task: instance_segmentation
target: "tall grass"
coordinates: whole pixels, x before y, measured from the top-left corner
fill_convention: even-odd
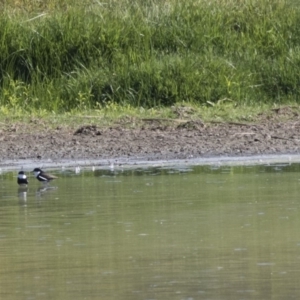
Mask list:
[[[165,106],[184,101],[198,103],[202,105],[213,105],[221,101],[230,101],[237,104],[283,103],[289,101],[299,101],[300,67],[300,10],[298,4],[289,0],[211,0],[171,0],[167,1],[157,0],[144,1],[110,0],[103,2],[96,0],[51,0],[45,1],[7,0],[0,8],[0,108],[20,108],[26,110],[43,109],[56,112],[104,107],[107,103],[113,103],[147,107]]]

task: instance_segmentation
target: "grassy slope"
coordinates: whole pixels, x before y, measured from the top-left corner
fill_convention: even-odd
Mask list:
[[[300,12],[298,6],[287,0],[207,1],[203,0],[133,1],[126,0],[102,2],[96,1],[60,1],[56,0],[42,1],[8,0],[1,9],[0,28],[0,55],[1,67],[0,114],[5,115],[36,114],[50,117],[61,113],[80,113],[87,114],[96,109],[93,113],[105,116],[136,115],[145,116],[174,116],[171,106],[177,103],[190,103],[204,119],[222,118],[250,120],[252,115],[270,106],[290,103],[297,104],[299,96],[300,38]]]

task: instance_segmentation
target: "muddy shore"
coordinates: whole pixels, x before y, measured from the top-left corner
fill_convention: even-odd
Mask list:
[[[203,123],[200,119],[196,120],[183,120],[149,119],[141,120],[137,127],[119,123],[109,127],[101,127],[96,124],[82,124],[74,126],[59,126],[55,128],[50,128],[40,120],[27,123],[1,124],[0,131],[0,166],[5,165],[9,162],[24,161],[32,161],[39,163],[50,161],[57,162],[64,160],[93,160],[114,161],[138,160],[148,161],[205,158],[223,156],[233,157],[242,156],[286,154],[299,154],[300,138],[300,117],[294,110],[282,111],[273,112],[273,116],[264,116],[253,123],[235,122],[220,123],[216,122]]]

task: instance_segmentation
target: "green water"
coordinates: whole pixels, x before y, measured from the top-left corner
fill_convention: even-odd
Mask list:
[[[199,167],[164,169],[87,171],[82,170],[78,175],[72,170],[51,172],[60,177],[47,188],[31,177],[28,190],[19,190],[16,181],[16,172],[10,172],[0,175],[0,299],[161,299],[165,300],[220,299],[300,299],[300,169],[299,165],[232,167]]]

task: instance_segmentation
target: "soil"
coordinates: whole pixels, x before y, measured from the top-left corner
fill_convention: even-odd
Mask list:
[[[73,160],[86,159],[111,159],[160,160],[187,159],[201,157],[224,156],[244,156],[266,154],[298,154],[300,143],[300,116],[294,108],[286,107],[270,111],[270,114],[263,114],[257,117],[253,123],[233,122],[214,122],[204,123],[199,119],[186,118],[174,119],[156,119],[122,120],[110,127],[103,127],[92,124],[84,124],[73,126],[60,126],[56,128],[50,127],[41,120],[33,120],[24,124],[20,123],[0,124],[0,165],[9,160],[50,160],[57,161],[67,159]]]

